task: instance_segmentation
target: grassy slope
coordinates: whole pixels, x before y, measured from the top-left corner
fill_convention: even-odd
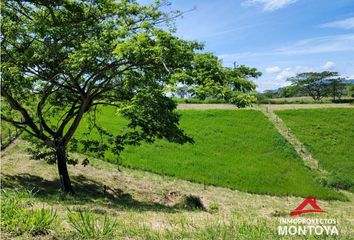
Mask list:
[[[338,180],[344,183],[352,186],[350,191],[354,191],[354,109],[314,109],[310,110],[292,110],[276,111],[276,114],[280,116],[285,122],[289,128],[291,128],[300,141],[304,143],[312,154],[320,163],[321,167],[339,178]]]
[[[266,194],[306,196],[313,195],[323,199],[341,198],[340,194],[319,185],[314,179],[314,175],[304,167],[302,162],[293,149],[276,130],[261,112],[250,110],[241,110],[237,111],[227,110],[210,110],[204,111],[188,110],[182,112],[181,127],[195,140],[195,144],[179,145],[160,140],[153,144],[144,144],[139,147],[128,147],[122,155],[122,162],[126,165],[178,177],[184,179],[209,184],[227,187],[249,192]],[[98,121],[112,132],[119,132],[124,121],[117,116],[112,108],[104,108],[99,116]],[[85,122],[79,131],[77,136],[82,135],[85,127]],[[94,130],[89,136],[93,138],[99,138]],[[114,160],[113,154],[107,154],[106,158]]]
[[[58,181],[56,166],[46,164],[42,161],[29,160],[29,155],[24,151],[28,146],[27,142],[17,141],[16,145],[10,146],[5,152],[1,153],[1,174],[2,188],[8,188],[23,187],[37,191],[32,208],[54,208],[59,217],[46,236],[33,237],[25,234],[16,239],[53,239],[80,239],[73,228],[66,223],[68,209],[75,211],[79,210],[92,212],[96,218],[101,219],[105,216],[115,219],[118,223],[114,239],[243,239],[294,239],[294,236],[284,237],[279,237],[276,232],[279,221],[279,216],[286,217],[304,199],[296,197],[279,197],[263,195],[250,194],[212,186],[206,188],[202,185],[165,176],[124,168],[120,171],[116,170],[114,165],[95,159],[90,159],[90,165],[86,167],[80,165],[68,167],[77,195],[73,197],[64,197],[58,190]],[[336,218],[338,222],[338,228],[341,232],[340,239],[351,239],[353,232],[354,194],[347,194],[349,202],[318,200],[317,204],[328,212],[321,214],[320,218]],[[218,210],[196,211],[175,207],[181,197],[190,194],[200,196],[207,209],[212,204],[218,206]],[[11,234],[3,230],[2,239],[12,239]],[[105,184],[109,190],[105,195],[101,192]],[[81,162],[86,156],[75,155]],[[320,217],[317,215],[306,215],[306,217]],[[319,239],[310,237],[306,239]]]

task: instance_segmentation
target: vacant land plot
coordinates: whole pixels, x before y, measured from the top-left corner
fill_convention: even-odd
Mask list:
[[[17,141],[17,144],[12,145],[1,154],[1,174],[2,188],[6,188],[6,192],[13,192],[13,188],[22,188],[33,189],[34,195],[31,202],[20,190],[20,198],[9,198],[4,192],[0,195],[2,219],[6,224],[1,226],[2,239],[17,239],[94,239],[81,236],[68,222],[69,211],[76,213],[80,211],[92,215],[92,221],[99,221],[101,225],[106,216],[117,223],[114,229],[114,235],[106,239],[134,239],[139,240],[184,239],[294,239],[294,236],[279,236],[276,231],[279,224],[279,217],[286,217],[304,199],[296,197],[282,197],[252,194],[211,186],[205,189],[203,185],[165,176],[124,168],[118,171],[113,164],[91,158],[89,165],[85,167],[80,164],[75,166],[69,165],[69,170],[74,188],[77,192],[77,196],[66,196],[61,194],[58,188],[59,181],[55,165],[49,165],[43,161],[30,160],[29,156],[25,150],[29,144],[23,141]],[[317,204],[327,212],[320,215],[307,215],[306,217],[336,218],[338,222],[337,226],[341,234],[336,238],[321,236],[321,239],[352,239],[353,234],[354,202],[354,194],[348,193],[349,202],[318,200]],[[53,209],[56,216],[55,221],[46,226],[44,220],[36,222],[34,230],[30,229],[31,235],[24,224],[20,224],[24,219],[23,215],[43,210]],[[192,195],[200,197],[206,209],[202,210],[194,210],[179,205],[184,196]],[[40,220],[38,213],[28,220]],[[319,239],[319,236],[306,236],[306,239]],[[87,156],[74,154],[81,161]],[[104,194],[102,186],[106,186],[108,190]]]
[[[144,144],[138,147],[129,146],[122,155],[121,160],[125,166],[138,168],[193,181],[232,188],[248,192],[277,195],[287,195],[306,196],[313,195],[325,199],[335,199],[342,198],[341,194],[320,185],[316,180],[316,176],[304,167],[303,163],[289,143],[281,136],[261,112],[253,110],[207,110],[203,111],[191,110],[182,111],[181,126],[187,134],[194,138],[195,144],[179,145],[160,140],[152,144]],[[124,120],[115,114],[113,108],[104,108],[97,119],[111,132],[119,132],[124,125]],[[78,133],[77,137],[84,138],[83,134],[85,126],[85,122]],[[98,138],[97,132],[92,131],[89,137],[93,139]],[[105,159],[112,160],[116,159],[112,154],[107,154]]]
[[[286,124],[292,130],[299,140],[305,144],[308,149],[319,162],[321,167],[329,172],[330,176],[328,180],[328,185],[335,187],[342,188],[354,191],[354,109],[311,109],[306,110],[292,110],[276,111],[276,114],[280,116]]]

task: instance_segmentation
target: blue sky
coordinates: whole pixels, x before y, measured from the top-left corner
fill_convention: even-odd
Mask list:
[[[171,8],[185,11],[195,8],[195,10],[185,13],[183,17],[176,22],[177,32],[176,34],[184,39],[205,42],[205,50],[212,52],[221,58],[225,66],[232,66],[234,61],[240,64],[258,68],[264,75],[255,81],[259,91],[281,87],[287,85],[286,78],[294,75],[299,72],[332,70],[337,71],[343,76],[354,78],[354,0],[172,0]],[[144,3],[152,2],[149,0],[140,0]]]

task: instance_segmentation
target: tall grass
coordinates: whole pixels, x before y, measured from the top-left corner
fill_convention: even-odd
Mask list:
[[[32,203],[33,195],[32,191],[21,189],[10,190],[6,189],[1,189],[1,229],[13,234],[14,235],[20,235],[24,233],[28,233],[33,236],[37,235],[46,234],[53,224],[57,217],[56,212],[49,208],[41,208],[39,209],[33,208]]]
[[[116,221],[106,216],[100,220],[92,213],[79,210],[80,211],[74,212],[69,210],[67,217],[68,222],[77,232],[80,237],[84,239],[112,239],[114,232],[116,231],[117,223]]]

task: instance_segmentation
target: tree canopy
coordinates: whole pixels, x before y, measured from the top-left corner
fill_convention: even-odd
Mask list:
[[[340,78],[337,72],[323,71],[325,72],[310,72],[300,73],[295,76],[288,79],[292,84],[292,86],[302,89],[310,96],[315,100],[320,100],[324,97],[328,95],[332,91],[334,95],[334,100],[336,96],[340,91],[336,88],[340,86],[339,82],[338,82]],[[331,85],[333,87],[328,87]]]
[[[181,83],[191,86],[196,95],[201,96],[222,95],[233,102],[241,102],[240,107],[250,103],[245,94],[254,89],[255,85],[248,81],[247,77],[256,77],[260,75],[258,71],[243,66],[237,69],[224,69],[219,60],[210,53],[195,53],[203,48],[202,44],[192,41],[186,41],[174,36],[172,31],[166,30],[173,27],[173,19],[180,15],[178,11],[165,13],[160,9],[168,3],[164,1],[157,1],[151,5],[140,5],[134,0],[83,0],[79,1],[65,0],[27,0],[23,1],[5,0],[1,2],[2,12],[1,26],[2,30],[1,42],[2,48],[1,119],[8,122],[25,131],[33,140],[37,139],[55,155],[62,188],[65,192],[73,193],[67,168],[67,147],[70,141],[74,147],[78,142],[73,137],[85,114],[92,119],[90,127],[97,128],[101,134],[109,135],[109,141],[104,143],[93,141],[83,142],[87,151],[103,152],[109,147],[118,155],[126,144],[138,144],[142,141],[152,142],[157,138],[163,138],[180,144],[194,141],[179,128],[179,115],[175,111],[176,105],[165,93],[169,86]],[[116,135],[100,127],[95,121],[96,108],[100,105],[114,106],[129,121],[128,128],[123,132]]]
[[[176,74],[172,76],[173,80],[173,86],[181,84],[177,89],[172,88],[175,91],[179,91],[178,89],[181,88],[185,90],[185,86],[188,86],[188,93],[192,96],[203,100],[209,97],[214,98],[221,99],[226,102],[234,104],[240,107],[244,107],[257,101],[253,93],[254,93],[256,86],[249,78],[257,78],[262,74],[254,68],[250,68],[242,65],[237,68],[231,68],[223,67],[221,60],[216,56],[211,53],[196,53],[190,67],[190,68],[182,72],[176,72]]]

